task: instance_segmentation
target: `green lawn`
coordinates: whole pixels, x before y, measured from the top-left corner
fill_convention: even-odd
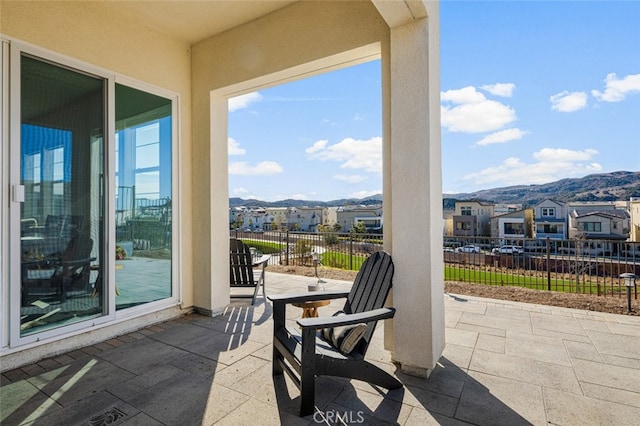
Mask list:
[[[534,276],[509,274],[493,271],[486,271],[455,267],[450,267],[445,265],[445,281],[457,281],[491,285],[509,285],[537,289],[547,290],[548,284],[546,277],[538,277]],[[572,280],[558,279],[551,278],[551,290],[561,292],[576,292],[576,282]],[[581,283],[580,288],[580,293],[597,293],[597,284],[593,283]]]
[[[256,248],[257,251],[263,254],[274,254],[279,253],[285,248],[285,244],[280,243],[276,242],[272,242],[261,240],[243,239],[242,241],[249,246]]]
[[[336,268],[355,270],[359,270],[363,262],[366,260],[367,256],[363,255],[352,255],[336,251],[325,251],[321,256],[321,262],[324,266]]]

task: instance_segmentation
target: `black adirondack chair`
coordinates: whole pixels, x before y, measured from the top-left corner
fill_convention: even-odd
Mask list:
[[[383,308],[391,287],[394,269],[391,256],[382,250],[371,255],[363,264],[350,291],[338,292],[321,291],[289,295],[272,295],[268,297],[273,303],[274,332],[273,341],[273,357],[272,374],[276,376],[286,372],[293,380],[301,391],[300,417],[313,413],[315,396],[315,378],[322,375],[335,376],[361,380],[389,389],[401,388],[402,384],[394,377],[373,364],[367,362],[364,358],[378,320],[392,318],[396,310],[391,307]],[[285,324],[286,304],[341,298],[345,297],[346,301],[343,310],[344,314],[327,317],[298,319],[297,323],[301,330],[301,334],[296,330],[287,328]],[[326,332],[317,332],[318,329],[328,329],[339,330],[335,327],[358,325],[362,328],[366,323],[366,330],[351,352],[345,353],[333,341],[325,339]]]
[[[77,234],[68,241],[65,251],[58,256],[49,257],[35,261],[27,261],[22,263],[23,270],[22,285],[22,301],[25,306],[35,300],[44,298],[57,297],[61,302],[65,302],[68,296],[88,293],[91,289],[89,284],[90,272],[90,263],[96,259],[91,257],[91,253],[94,241],[84,234]],[[39,274],[35,277],[31,277],[35,273]]]
[[[253,293],[249,294],[245,293],[231,295],[232,298],[252,298],[252,305],[254,305],[257,297],[260,286],[262,286],[263,291],[263,295],[266,299],[265,280],[265,271],[270,255],[263,255],[258,259],[254,259],[249,247],[239,239],[230,238],[230,286],[237,288],[253,289]],[[259,278],[255,280],[254,273],[254,268],[262,267]]]

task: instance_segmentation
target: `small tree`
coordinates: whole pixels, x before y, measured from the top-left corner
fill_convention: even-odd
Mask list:
[[[332,231],[331,227],[330,227],[326,225],[319,225],[318,227],[319,231],[323,236],[324,241],[326,245],[334,245],[338,243],[339,241],[338,236]]]
[[[311,253],[313,249],[313,246],[311,242],[304,239],[298,239],[295,244],[294,253],[295,257],[299,260],[299,264],[305,265],[307,258],[311,258]]]
[[[365,224],[362,222],[355,222],[357,223],[353,223],[350,232],[352,233],[359,234],[363,234],[367,232],[367,230]]]

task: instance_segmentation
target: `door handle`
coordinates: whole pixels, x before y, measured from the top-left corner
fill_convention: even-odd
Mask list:
[[[25,200],[25,189],[24,185],[13,185],[12,188],[12,201],[14,202],[23,203]]]

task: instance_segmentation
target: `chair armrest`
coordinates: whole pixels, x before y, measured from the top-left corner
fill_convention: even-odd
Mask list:
[[[88,265],[89,264],[96,259],[95,257],[93,258],[76,259],[70,260],[64,260],[59,263],[62,264],[60,265],[69,267],[78,266]]]
[[[330,328],[338,326],[342,326],[388,319],[393,317],[395,313],[395,308],[391,307],[386,308],[382,308],[360,313],[348,314],[328,317],[310,318],[298,319],[297,324],[303,328],[311,327],[312,328]]]
[[[262,265],[263,267],[267,265],[267,263],[271,257],[271,255],[266,254],[268,255],[263,255],[258,259],[252,263],[252,267],[256,267]]]
[[[22,261],[21,263],[22,267],[28,267],[26,268],[37,267],[57,267],[61,262],[61,258],[42,258],[44,259],[32,260]]]
[[[279,294],[266,296],[267,298],[275,304],[286,304],[306,302],[313,301],[337,299],[346,297],[349,293],[349,291],[314,291],[310,292],[291,294]]]

